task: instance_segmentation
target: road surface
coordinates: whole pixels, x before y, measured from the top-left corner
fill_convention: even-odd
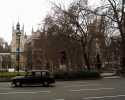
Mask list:
[[[23,87],[15,88],[10,87],[10,83],[5,82],[1,82],[0,85],[0,100],[125,100],[125,79],[123,78],[112,78],[114,79],[109,79],[91,80],[71,81],[64,81],[56,82],[56,83],[55,87],[50,87],[32,86],[27,86]]]

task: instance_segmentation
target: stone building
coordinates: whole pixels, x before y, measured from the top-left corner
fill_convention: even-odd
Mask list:
[[[4,71],[11,67],[11,66],[10,63],[11,65],[10,52],[10,48],[7,42],[5,42],[3,38],[0,38],[0,71]]]
[[[27,59],[26,60],[28,68],[29,69],[46,69],[52,71],[61,71],[59,70],[66,71],[73,71],[81,70],[82,64],[81,50],[80,45],[78,42],[71,39],[70,39],[64,35],[58,34],[48,34],[39,30],[38,30],[34,32],[33,30],[32,35],[32,37],[26,42],[25,47],[25,55]]]
[[[24,45],[27,39],[27,37],[25,33],[24,32],[24,24],[21,29],[19,21],[16,26],[15,28],[13,25],[12,30],[12,34],[11,49],[11,61],[12,67],[17,68],[18,59],[17,61],[18,58],[19,60],[19,66],[20,68],[18,69],[24,69],[25,67],[24,59],[25,61],[24,56]],[[20,58],[17,57],[18,55],[19,57]]]
[[[44,53],[43,51],[44,49],[40,47],[43,46],[45,41],[42,42],[40,38],[42,33],[40,30],[35,31],[37,32],[32,31],[32,44],[31,42],[32,50],[32,69],[45,69],[43,67],[45,66],[44,61],[46,59],[43,58],[44,56],[43,52]]]
[[[30,36],[26,38],[28,39],[27,40],[24,46],[24,54],[25,58],[24,63],[25,61],[26,70],[28,70],[32,69],[32,37]]]

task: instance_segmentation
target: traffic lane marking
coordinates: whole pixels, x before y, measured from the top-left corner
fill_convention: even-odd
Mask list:
[[[76,87],[80,87],[91,86],[100,86],[100,84],[86,84],[84,85],[72,85],[64,86],[64,88]]]
[[[11,94],[31,94],[44,93],[51,93],[51,91],[34,91],[36,92],[28,91],[20,91],[16,92],[6,92],[0,93],[0,95]]]
[[[12,90],[12,88],[0,88],[0,90]]]
[[[65,82],[57,82],[55,83],[61,85],[68,84],[90,84],[87,82],[76,82],[69,81]]]
[[[97,99],[95,100],[99,99],[110,98],[116,98],[121,97],[125,97],[125,95],[113,95],[115,96],[111,95],[113,96],[104,96],[96,97],[92,97],[82,98],[82,99],[86,100],[90,100]]]
[[[94,91],[107,90],[114,90],[116,88],[96,88],[94,89],[79,89],[75,90],[71,90],[69,91],[74,92],[87,91]]]

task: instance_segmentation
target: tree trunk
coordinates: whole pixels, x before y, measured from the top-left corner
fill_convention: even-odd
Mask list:
[[[97,54],[96,58],[97,62],[96,60],[96,65],[98,72],[101,72],[101,68],[102,64],[101,61],[100,56],[101,55]]]
[[[121,54],[122,52],[121,59],[121,67],[123,72],[125,72],[125,40],[123,36],[122,38],[122,43]]]
[[[88,70],[90,70],[90,65],[89,60],[85,51],[84,50],[84,55],[85,65],[86,65]]]
[[[81,41],[82,46],[83,56],[85,63],[86,67],[87,65],[87,70],[90,70],[90,66],[89,59],[87,55],[86,48],[86,43],[85,45],[83,41]]]

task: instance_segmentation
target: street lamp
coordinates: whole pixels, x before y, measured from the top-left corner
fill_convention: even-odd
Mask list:
[[[19,30],[16,35],[17,46],[16,51],[17,55],[16,59],[17,61],[17,70],[19,73],[20,63],[20,40],[21,32]]]

